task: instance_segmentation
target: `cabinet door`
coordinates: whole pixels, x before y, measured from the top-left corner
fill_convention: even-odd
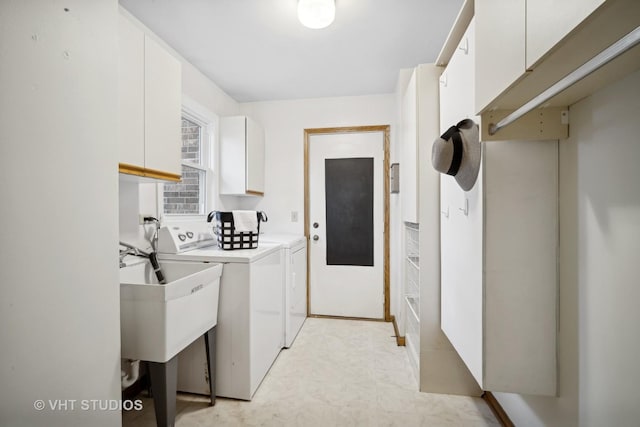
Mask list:
[[[118,28],[119,44],[118,83],[118,125],[117,134],[119,149],[119,162],[137,166],[144,167],[144,33],[127,19],[120,15]]]
[[[483,213],[483,186],[481,169],[475,186],[468,192],[463,191],[452,176],[441,175],[441,325],[442,329],[480,386],[483,381],[483,285],[482,277]],[[464,118],[474,118],[474,63],[475,47],[474,36],[475,22],[472,20],[460,44],[460,48],[456,50],[442,76],[440,91],[441,133]]]
[[[417,139],[418,135],[417,130],[418,125],[417,120],[417,76],[418,72],[416,68],[412,74],[403,97],[402,106],[402,162],[400,170],[402,176],[400,180],[402,204],[402,217],[405,222],[418,223],[418,209],[417,194],[418,190],[417,171]]]
[[[453,177],[442,175],[441,183],[441,328],[466,365],[478,384],[483,388],[483,369],[484,355],[483,338],[484,334],[483,285],[483,174],[481,166],[478,179],[471,191],[465,192],[461,189]]]
[[[549,51],[563,38],[602,4],[606,0],[536,0],[526,2],[526,62],[527,68],[531,68],[543,55]]]
[[[475,18],[470,23],[456,51],[451,58],[448,65],[442,75],[440,81],[440,124],[442,133],[465,118],[474,118],[474,98],[476,83],[474,79],[476,45],[475,38]]]
[[[220,194],[225,195],[240,195],[245,194],[246,174],[246,119],[243,115],[242,116],[226,117],[220,119],[220,183],[219,181]]]
[[[181,66],[180,62],[150,37],[145,36],[145,127],[145,168],[181,175]]]
[[[475,113],[478,113],[499,95],[525,74],[525,0],[476,0],[475,5],[476,37],[476,102]],[[540,31],[546,31],[549,27],[545,24]]]
[[[265,150],[264,132],[261,127],[252,120],[247,117],[246,134],[246,186],[245,190],[247,194],[264,195]]]

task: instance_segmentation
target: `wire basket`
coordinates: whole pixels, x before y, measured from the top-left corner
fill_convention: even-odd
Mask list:
[[[213,230],[217,240],[218,247],[224,250],[249,249],[253,249],[258,247],[258,241],[261,222],[267,222],[268,218],[263,211],[256,211],[258,225],[257,232],[236,232],[234,223],[233,212],[211,211],[207,218],[207,222],[213,222]]]

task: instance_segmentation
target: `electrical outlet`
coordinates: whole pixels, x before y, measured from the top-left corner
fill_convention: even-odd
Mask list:
[[[291,222],[298,222],[298,212],[296,211],[291,211]]]

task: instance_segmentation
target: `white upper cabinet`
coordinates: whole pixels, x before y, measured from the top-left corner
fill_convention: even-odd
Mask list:
[[[479,111],[525,74],[525,68],[526,36],[525,31],[525,0],[475,0],[476,42],[477,53],[474,57],[476,62],[475,114]]]
[[[246,192],[262,195],[264,194],[265,156],[265,145],[263,129],[252,120],[247,117],[246,144]]]
[[[247,195],[260,196],[264,195],[265,150],[264,135],[263,129],[249,117],[242,116],[220,118],[220,195]]]
[[[401,177],[400,181],[402,205],[402,215],[403,221],[414,223],[418,223],[418,211],[419,185],[416,179],[417,175],[417,165],[416,161],[417,145],[417,71],[414,70],[408,83],[406,90],[402,99],[401,111],[402,123],[402,143],[401,147],[402,153],[402,160],[400,170]]]
[[[482,143],[482,161],[477,181],[471,191],[463,191],[451,176],[440,175],[441,328],[483,390],[543,395],[556,395],[557,250],[558,246],[558,172],[557,141],[493,141]],[[474,84],[479,84],[474,75],[475,54],[474,25],[479,25],[477,16],[471,22],[459,46],[469,49],[456,49],[441,78],[440,103],[441,133],[464,118],[474,118]]]
[[[485,113],[492,110],[512,110],[520,107],[569,74],[637,27],[640,14],[640,0],[475,0],[475,13],[477,33],[476,80],[476,113]],[[614,60],[545,103],[545,107],[565,107],[635,70],[640,66],[640,49],[635,48],[624,54],[625,59]]]
[[[526,2],[526,68],[532,68],[537,61],[575,28],[595,10],[606,1],[604,0],[566,0],[562,1],[552,0],[531,0]]]
[[[118,126],[119,162],[144,167],[144,80],[145,76],[144,63],[144,33],[136,27],[126,18],[120,15],[118,31],[119,37],[118,90]]]
[[[145,120],[144,124],[145,134],[145,168],[181,175],[181,65],[179,61],[148,36],[145,36]]]
[[[126,17],[121,14],[119,18],[119,34],[118,95],[119,111],[118,136],[120,172],[140,176],[173,181],[180,181],[181,169],[181,65],[179,61]]]
[[[474,59],[476,55],[475,30],[475,20],[472,19],[457,48],[450,60],[447,67],[442,73],[439,80],[440,101],[439,124],[442,132],[466,118],[474,119],[474,104],[475,82],[473,78],[475,66]]]
[[[432,64],[422,64],[415,68],[402,98],[401,110],[402,160],[400,169],[401,175],[400,179],[403,221],[414,223],[419,223],[419,202],[420,194],[419,175],[420,167],[431,167],[431,165],[420,165],[419,158],[419,150],[431,150],[431,144],[438,136],[438,77],[440,73],[440,68]]]

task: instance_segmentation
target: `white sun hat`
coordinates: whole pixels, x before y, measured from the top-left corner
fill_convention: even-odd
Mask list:
[[[477,179],[480,166],[481,154],[481,146],[479,140],[479,132],[478,125],[470,119],[464,119],[456,125],[451,127],[440,137],[434,141],[432,149],[432,163],[434,168],[438,171],[445,174],[452,175],[463,190],[468,191],[472,189]]]

